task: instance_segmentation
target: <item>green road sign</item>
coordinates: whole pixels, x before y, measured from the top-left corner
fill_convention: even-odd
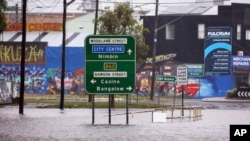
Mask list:
[[[158,75],[157,77],[157,81],[171,82],[175,82],[176,78],[175,76],[166,76]]]
[[[183,65],[187,67],[187,72],[189,77],[203,77],[204,75],[204,65],[202,64],[185,64]]]
[[[121,35],[117,36],[101,35],[92,35],[85,38],[85,89],[87,93],[92,94],[130,94],[134,91],[135,87],[136,56],[135,39],[131,36],[125,36]]]

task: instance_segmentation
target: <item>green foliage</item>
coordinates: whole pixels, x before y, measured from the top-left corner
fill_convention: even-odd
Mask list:
[[[6,21],[5,14],[2,12],[6,9],[7,5],[6,0],[0,0],[0,33],[2,33],[6,26]]]
[[[145,58],[149,49],[149,47],[145,42],[144,34],[150,33],[148,32],[150,31],[142,26],[137,20],[133,18],[132,14],[134,13],[134,10],[131,8],[129,3],[119,3],[113,8],[115,9],[111,10],[110,7],[106,7],[101,16],[96,20],[98,24],[98,31],[100,35],[133,35],[136,41],[136,47],[137,53],[136,57],[137,61],[137,64],[142,64],[145,60]]]
[[[236,98],[237,96],[237,89],[235,88],[233,89],[228,91],[226,97],[227,98]]]

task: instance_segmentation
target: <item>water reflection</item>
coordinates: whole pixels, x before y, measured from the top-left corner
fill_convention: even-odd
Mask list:
[[[94,141],[99,140],[118,141],[139,141],[152,140],[156,141],[169,140],[183,141],[190,140],[204,140],[208,141],[213,140],[229,140],[229,124],[249,124],[250,116],[249,110],[203,110],[203,115],[202,120],[196,121],[194,122],[187,119],[176,119],[172,123],[170,119],[163,123],[152,123],[152,113],[148,112],[129,115],[129,125],[126,125],[126,115],[113,116],[111,125],[108,124],[108,116],[104,116],[108,114],[108,109],[96,109],[95,125],[91,125],[92,115],[92,109],[65,109],[63,114],[59,109],[42,109],[30,108],[24,110],[25,115],[18,115],[18,108],[0,108],[0,140],[6,141],[14,141],[18,140],[23,141],[45,141]],[[111,114],[116,114],[125,113],[125,109],[113,109]],[[134,112],[143,111],[146,109],[129,109]]]

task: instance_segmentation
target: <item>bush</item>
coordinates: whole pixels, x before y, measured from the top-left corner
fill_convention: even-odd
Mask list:
[[[228,91],[226,97],[227,98],[237,98],[238,97],[237,94],[237,89],[235,88],[233,89]]]

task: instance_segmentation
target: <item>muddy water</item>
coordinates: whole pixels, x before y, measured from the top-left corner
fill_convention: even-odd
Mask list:
[[[151,109],[130,109],[130,112],[134,112],[134,114],[129,116],[129,125],[126,124],[126,115],[113,116],[111,119],[111,125],[109,125],[108,118],[108,109],[95,109],[95,125],[92,124],[92,109],[65,109],[63,112],[58,109],[44,109],[30,108],[24,109],[24,115],[18,115],[18,107],[7,107],[3,108],[0,108],[0,140],[3,141],[76,141],[135,141],[160,141],[164,140],[173,141],[193,141],[197,140],[204,141],[229,141],[229,124],[250,124],[250,110],[231,110],[209,109],[202,110],[202,120],[194,121],[187,119],[183,119],[167,120],[163,123],[152,123],[152,112],[144,112],[136,114],[136,112],[147,111]],[[125,109],[112,109],[112,114],[117,114],[126,113]]]

